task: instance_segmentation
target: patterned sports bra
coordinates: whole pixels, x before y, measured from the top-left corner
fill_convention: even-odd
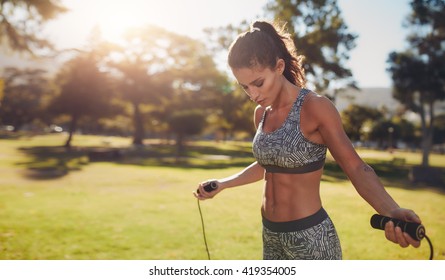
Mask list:
[[[311,91],[307,89],[301,89],[301,90],[288,115],[281,127],[272,132],[264,132],[263,127],[266,116],[266,109],[259,124],[253,142],[253,154],[257,161],[267,172],[274,173],[289,173],[298,174],[311,172],[321,169],[324,165],[327,149],[326,145],[314,143],[306,139],[301,131],[300,124],[300,114],[305,96]]]

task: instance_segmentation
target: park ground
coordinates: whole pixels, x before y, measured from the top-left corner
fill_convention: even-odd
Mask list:
[[[185,155],[180,158],[173,157],[175,147],[166,141],[148,141],[144,147],[134,148],[129,138],[76,135],[70,151],[62,147],[66,137],[63,133],[43,135],[4,137],[0,140],[0,259],[51,260],[79,259],[132,260],[196,260],[208,258],[205,250],[197,201],[192,194],[199,182],[211,178],[219,178],[235,173],[253,161],[249,142],[190,142]],[[386,240],[382,231],[371,229],[369,219],[375,212],[357,193],[351,184],[333,161],[327,161],[321,187],[323,204],[333,220],[340,237],[344,259],[355,260],[405,260],[410,259],[423,260],[429,257],[430,249],[424,240],[419,248],[402,248]],[[260,206],[262,191],[261,182],[224,191],[212,200],[201,202],[211,259],[234,260],[262,259]],[[402,207],[414,209],[419,215],[434,246],[434,259],[445,259],[445,186],[409,182],[409,169],[420,162],[420,153],[396,151],[359,150],[360,155],[375,169],[389,192]],[[433,154],[430,158],[431,166],[445,170],[445,155]]]

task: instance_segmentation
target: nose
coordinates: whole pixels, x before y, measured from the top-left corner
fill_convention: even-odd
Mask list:
[[[260,96],[259,92],[255,90],[249,89],[249,91],[247,93],[251,100],[255,102],[257,102],[258,101]]]

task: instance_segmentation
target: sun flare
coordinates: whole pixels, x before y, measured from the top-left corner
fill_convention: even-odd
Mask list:
[[[97,24],[104,39],[109,41],[116,42],[122,40],[123,33],[130,28],[141,26],[147,23],[147,17],[144,13],[143,5],[141,5],[143,1],[132,1],[126,1],[127,3],[123,6],[119,0],[119,2],[113,1],[107,1],[103,8],[99,13],[97,17]]]
[[[191,22],[191,20],[184,20],[183,12],[188,2],[179,0],[160,1],[158,0],[126,0],[125,2],[119,1],[107,1],[101,0],[95,3],[100,2],[96,17],[96,21],[104,39],[109,41],[116,42],[122,40],[123,33],[130,28],[146,26],[150,24],[172,29],[176,29],[179,27],[186,28]]]

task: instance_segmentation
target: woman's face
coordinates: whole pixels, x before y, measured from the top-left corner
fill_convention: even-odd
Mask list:
[[[283,81],[281,62],[277,62],[277,66],[273,69],[266,67],[257,66],[250,68],[243,68],[231,69],[238,82],[250,98],[252,100],[263,107],[271,106],[282,89]]]

